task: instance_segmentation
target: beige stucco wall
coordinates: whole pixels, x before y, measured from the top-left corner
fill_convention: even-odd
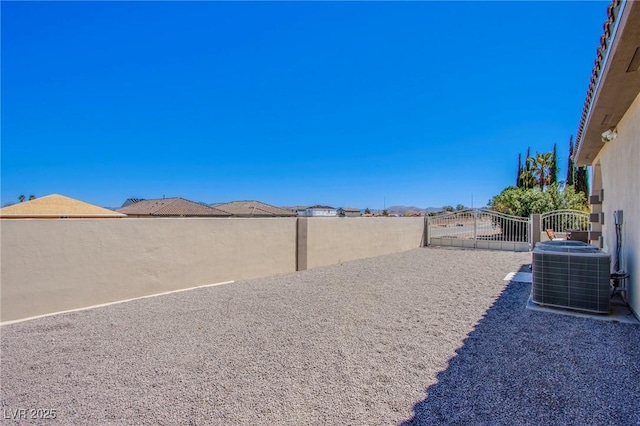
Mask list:
[[[1,262],[0,276],[1,320],[5,321],[202,285],[295,271],[296,233],[296,218],[247,219],[205,218],[154,218],[151,219],[0,220]]]
[[[8,321],[226,281],[252,278],[290,272],[362,258],[407,250],[423,246],[424,218],[337,218],[173,218],[41,220],[13,219],[0,220],[0,321]]]
[[[306,263],[307,269],[352,260],[408,250],[422,246],[424,230],[425,219],[421,217],[404,218],[384,217],[347,217],[343,218],[310,218],[304,219],[307,223],[306,229],[308,244],[307,243]]]
[[[638,95],[631,106],[617,126],[618,136],[615,140],[608,142],[600,152],[593,164],[600,163],[601,176],[604,193],[602,209],[605,215],[605,222],[603,226],[604,250],[611,254],[613,263],[615,252],[616,238],[613,215],[614,210],[623,210],[624,219],[622,234],[621,267],[631,274],[629,296],[630,303],[636,315],[640,315],[640,95]]]

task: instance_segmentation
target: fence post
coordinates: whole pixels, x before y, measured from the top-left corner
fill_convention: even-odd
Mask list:
[[[430,244],[429,234],[430,228],[429,230],[430,224],[430,218],[429,216],[425,216],[424,226],[423,241],[423,247],[428,247]]]
[[[478,210],[473,209],[472,211],[474,219],[474,232],[473,236],[474,244],[474,249],[477,249],[477,222]]]
[[[298,217],[296,220],[296,271],[302,271],[307,269],[307,260],[308,255],[307,253],[308,227],[307,218],[302,218]]]
[[[532,214],[530,217],[530,226],[529,224],[530,232],[530,237],[531,251],[535,247],[536,243],[540,242],[541,236],[541,214]]]

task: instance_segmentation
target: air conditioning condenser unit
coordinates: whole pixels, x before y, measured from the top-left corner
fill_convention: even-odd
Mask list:
[[[547,306],[564,308],[582,311],[608,314],[610,310],[610,255],[592,245],[577,241],[545,241],[537,244],[533,251],[532,272],[532,301],[537,304]]]

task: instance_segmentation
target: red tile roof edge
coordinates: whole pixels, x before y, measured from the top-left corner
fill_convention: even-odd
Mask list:
[[[600,39],[600,44],[596,51],[596,57],[590,81],[585,100],[576,138],[576,145],[573,155],[574,159],[582,143],[582,136],[586,123],[589,110],[594,99],[593,99],[600,74],[601,69],[605,54],[609,46],[609,41],[615,20],[614,11],[620,4],[623,0],[613,0],[607,9],[607,19],[603,25],[604,32]]]

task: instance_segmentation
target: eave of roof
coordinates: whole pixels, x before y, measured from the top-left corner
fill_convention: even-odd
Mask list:
[[[580,166],[592,164],[604,144],[600,135],[607,130],[615,128],[640,91],[640,71],[628,71],[630,63],[638,51],[640,44],[640,2],[614,0],[607,9],[608,18],[604,25],[604,33],[601,38],[586,98],[584,104],[576,140],[576,146],[573,157],[576,164]]]

